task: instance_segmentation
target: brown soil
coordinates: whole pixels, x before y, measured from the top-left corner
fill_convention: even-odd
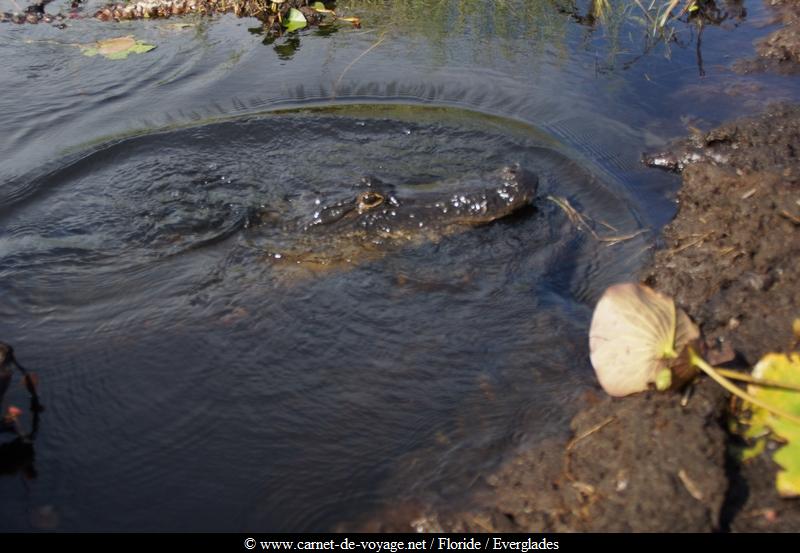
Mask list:
[[[646,272],[646,282],[671,295],[698,321],[707,340],[730,344],[746,364],[752,365],[767,351],[786,351],[792,344],[792,320],[800,315],[800,122],[800,107],[778,105],[770,108],[757,118],[732,122],[706,134],[699,144],[712,154],[684,169],[679,215],[664,231],[666,247],[657,253],[651,267]],[[737,531],[773,530],[800,531],[800,501],[779,500],[774,490],[775,467],[765,456],[743,466],[729,459],[728,475],[730,482],[722,523],[722,528]]]
[[[792,341],[791,323],[794,317],[800,316],[800,272],[798,266],[800,247],[800,161],[800,107],[775,106],[756,119],[733,122],[705,134],[700,145],[707,155],[683,170],[683,186],[679,194],[680,214],[664,231],[666,247],[656,253],[653,265],[645,274],[647,283],[672,296],[700,323],[704,336],[732,343],[748,364],[754,364],[765,351],[785,349]],[[690,147],[698,147],[694,138]]]
[[[483,491],[473,495],[467,506],[445,509],[405,503],[355,526],[359,530],[406,531],[632,531],[637,532],[800,531],[800,500],[779,499],[774,487],[776,467],[767,453],[743,465],[737,459],[738,438],[728,432],[731,405],[727,393],[706,378],[693,385],[691,397],[648,392],[617,400],[595,393],[571,423],[572,437],[569,441],[553,439],[516,453],[483,479]],[[686,149],[696,154],[684,169],[679,213],[663,234],[664,245],[641,275],[643,281],[672,296],[699,324],[710,345],[735,351],[740,365],[751,365],[766,352],[787,350],[792,344],[792,322],[800,312],[800,107],[775,105],[758,117],[740,120],[674,145],[676,158]]]
[[[726,436],[720,423],[726,404],[724,394],[708,382],[702,382],[685,408],[680,405],[680,397],[652,393],[642,394],[621,400],[597,396],[589,401],[593,404],[575,417],[571,425],[575,437],[569,442],[553,439],[516,454],[485,479],[485,491],[473,498],[469,508],[449,511],[403,505],[391,512],[383,513],[357,528],[362,531],[501,532],[547,532],[592,531],[646,532],[663,531],[705,532],[717,530],[728,484],[725,469]]]

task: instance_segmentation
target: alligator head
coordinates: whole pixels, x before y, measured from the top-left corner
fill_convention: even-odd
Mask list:
[[[269,257],[283,264],[299,265],[310,269],[323,269],[352,264],[379,257],[398,247],[437,241],[443,237],[506,217],[531,204],[537,193],[538,177],[515,164],[489,173],[470,175],[426,186],[399,187],[386,184],[374,178],[365,177],[349,199],[320,208],[303,226],[295,243],[288,250],[270,252]]]
[[[537,193],[538,177],[518,166],[509,166],[487,174],[479,174],[440,183],[433,188],[402,190],[372,178],[363,179],[363,188],[350,199],[324,208],[317,212],[307,230],[311,232],[322,232],[375,244],[429,240],[471,227],[485,224],[507,216],[530,204]]]

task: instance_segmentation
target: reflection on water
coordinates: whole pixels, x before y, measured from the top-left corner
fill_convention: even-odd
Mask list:
[[[673,178],[643,171],[639,153],[682,131],[681,115],[700,109],[710,119],[731,114],[730,101],[676,101],[701,85],[724,90],[728,48],[760,31],[708,28],[703,35],[706,80],[698,83],[694,48],[672,48],[670,62],[657,47],[625,70],[606,59],[628,59],[643,52],[629,23],[577,24],[567,2],[408,2],[338,2],[338,8],[362,16],[363,29],[308,30],[284,36],[265,48],[252,20],[221,17],[172,28],[166,21],[107,23],[76,20],[62,31],[45,25],[2,27],[0,50],[6,65],[0,96],[0,323],[0,339],[14,344],[22,361],[42,374],[44,411],[36,441],[36,480],[21,487],[17,478],[0,478],[0,528],[56,527],[68,530],[320,530],[404,496],[433,501],[456,500],[512,446],[564,431],[577,397],[592,383],[585,338],[591,306],[606,285],[631,277],[646,257],[656,230],[672,213]],[[540,192],[531,209],[473,229],[361,259],[340,270],[288,275],[269,251],[298,247],[297,224],[321,206],[342,201],[367,174],[406,190],[435,190],[445,181],[515,163],[540,175]],[[83,57],[74,44],[129,34],[159,47],[121,62]],[[611,247],[576,229],[547,195],[566,197],[578,210],[624,234],[647,231]],[[765,80],[796,98],[795,85]],[[21,403],[20,390],[10,390],[8,402]],[[349,247],[329,236],[325,247]]]

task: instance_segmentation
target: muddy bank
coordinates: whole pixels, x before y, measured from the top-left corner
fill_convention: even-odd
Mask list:
[[[587,399],[591,405],[576,416],[571,423],[573,438],[569,442],[553,439],[516,453],[481,483],[482,490],[471,498],[469,506],[450,510],[403,505],[356,527],[361,530],[378,531],[561,532],[586,531],[652,532],[657,531],[705,532],[717,529],[727,487],[725,472],[725,434],[720,423],[726,401],[723,394],[704,381],[685,408],[680,405],[680,398],[655,394],[644,394],[618,401],[597,394]]]
[[[754,364],[765,351],[785,349],[792,340],[791,324],[800,304],[800,277],[797,260],[800,253],[800,193],[800,164],[796,156],[800,145],[800,108],[777,106],[767,110],[760,118],[731,123],[675,146],[676,151],[691,151],[693,159],[683,171],[683,185],[678,197],[680,213],[664,232],[665,247],[656,253],[652,267],[645,272],[645,282],[674,297],[700,324],[705,336],[732,344],[748,364]]]
[[[393,531],[674,531],[693,532],[736,531],[800,531],[800,501],[781,500],[774,490],[775,467],[766,455],[740,466],[734,454],[737,438],[727,433],[729,398],[719,387],[705,378],[691,389],[691,395],[644,393],[622,399],[607,398],[600,390],[586,399],[587,406],[571,422],[572,437],[569,441],[555,439],[515,453],[493,473],[486,475],[467,506],[445,509],[406,504],[356,525],[358,529]],[[774,106],[757,118],[736,121],[674,145],[671,154],[684,159],[679,215],[664,231],[663,245],[640,278],[673,297],[698,322],[711,344],[735,351],[740,364],[752,364],[765,352],[786,350],[792,340],[791,323],[800,313],[800,153],[800,107]]]
[[[767,351],[785,351],[792,343],[791,323],[800,313],[800,183],[800,108],[782,105],[770,107],[760,117],[732,122],[674,147],[678,151],[694,148],[700,155],[683,170],[683,185],[679,195],[680,209],[677,218],[664,230],[664,245],[642,276],[647,283],[675,297],[700,325],[709,342],[731,346],[741,364],[752,365]],[[727,436],[726,472],[728,481],[725,502],[715,529],[738,531],[800,531],[800,502],[779,499],[774,489],[775,466],[766,455],[742,465],[736,462],[731,450],[737,445],[737,437]],[[716,478],[721,467],[707,474]],[[726,409],[717,413],[723,423]]]
[[[680,204],[679,215],[664,231],[665,247],[656,253],[653,263],[643,276],[646,282],[671,295],[692,315],[710,341],[731,346],[743,364],[752,365],[767,351],[786,351],[792,344],[791,321],[800,315],[800,161],[800,107],[778,105],[769,108],[758,118],[736,121],[678,145],[675,149],[696,148],[700,155],[683,170],[683,185],[678,197]],[[729,459],[729,486],[722,527],[742,531],[763,530],[800,531],[800,502],[780,500],[773,489],[775,468],[765,456],[741,466]]]

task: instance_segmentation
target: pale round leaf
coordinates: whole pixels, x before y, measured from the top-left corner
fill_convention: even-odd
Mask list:
[[[645,286],[633,283],[625,283],[609,287],[596,305],[590,329],[590,351],[591,361],[601,385],[611,396],[622,396],[645,390],[655,381],[660,370],[668,367],[669,360],[675,357],[676,309],[672,299]]]

